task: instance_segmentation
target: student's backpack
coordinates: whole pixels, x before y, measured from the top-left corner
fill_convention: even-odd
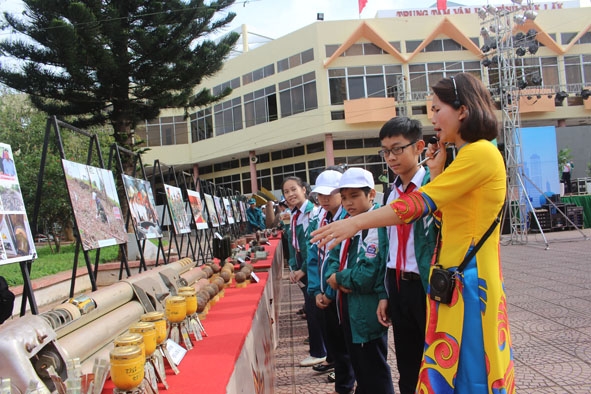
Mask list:
[[[4,277],[0,276],[0,324],[1,324],[12,315],[14,303],[15,296],[9,289],[8,284]]]

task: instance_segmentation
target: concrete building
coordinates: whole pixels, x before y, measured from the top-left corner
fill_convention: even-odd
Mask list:
[[[441,12],[434,9],[379,12],[374,19],[334,21],[318,21],[292,33],[229,59],[218,74],[195,88],[195,93],[207,88],[217,95],[227,88],[233,89],[230,94],[211,107],[190,110],[186,119],[182,109],[163,111],[158,119],[147,121],[135,131],[149,149],[143,156],[143,163],[150,164],[156,160],[247,195],[260,189],[279,190],[284,177],[294,174],[313,184],[318,173],[329,165],[346,163],[350,166],[362,166],[374,173],[376,179],[387,169],[378,154],[380,145],[377,134],[382,124],[393,116],[406,114],[422,121],[427,139],[431,133],[429,87],[440,79],[464,71],[480,76],[498,100],[499,73],[493,51],[486,48],[487,40],[481,33],[485,23],[478,15],[479,7],[457,6]],[[527,83],[520,95],[521,126],[556,126],[567,139],[568,129],[576,126],[579,136],[591,134],[591,102],[588,98],[591,80],[591,8],[579,8],[577,2],[554,2],[535,5],[537,17],[513,26],[516,74]],[[512,4],[505,7],[510,11],[518,7]]]

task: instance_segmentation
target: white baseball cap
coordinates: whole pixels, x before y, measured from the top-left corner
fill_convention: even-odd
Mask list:
[[[369,187],[373,189],[375,185],[372,173],[366,170],[357,167],[353,167],[344,172],[340,180],[339,184],[339,188],[358,188]]]
[[[333,170],[326,170],[321,173],[316,179],[316,183],[312,191],[315,193],[326,195],[330,195],[333,191],[339,188],[339,182],[343,174],[337,171]]]

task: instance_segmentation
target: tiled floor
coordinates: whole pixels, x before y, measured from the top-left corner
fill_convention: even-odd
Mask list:
[[[509,306],[509,313],[514,351],[516,382],[516,392],[520,394],[569,393],[591,393],[591,240],[591,229],[582,230],[587,238],[577,231],[545,233],[549,246],[547,251],[541,235],[530,235],[526,245],[507,245],[500,248]],[[281,314],[279,319],[280,339],[276,354],[277,394],[298,393],[328,393],[333,391],[334,385],[327,382],[327,374],[318,374],[310,368],[299,367],[299,361],[307,356],[307,346],[303,340],[307,336],[305,321],[295,314],[302,304],[302,294],[298,287],[290,284],[286,271],[282,286]],[[389,358],[396,389],[398,376],[396,371],[394,350],[390,333]]]

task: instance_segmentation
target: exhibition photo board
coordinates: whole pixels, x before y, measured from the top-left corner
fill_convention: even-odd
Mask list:
[[[26,212],[23,198],[14,163],[14,156],[10,145],[2,143],[0,143],[0,248],[0,265],[32,260],[36,257],[36,251]]]
[[[160,238],[163,234],[160,224],[155,202],[152,191],[151,184],[146,180],[135,178],[122,173],[122,177],[128,203],[129,211],[133,222],[136,235],[138,240]]]
[[[198,192],[190,190],[187,190],[188,199],[190,204],[194,219],[197,230],[208,229],[207,218],[208,220],[207,211],[203,209],[203,203],[200,196]]]
[[[185,204],[182,197],[182,193],[181,188],[164,184],[169,211],[173,225],[176,234],[185,234],[191,232],[190,223],[190,219],[185,208]]]
[[[124,221],[121,212],[121,208],[112,171],[62,159],[62,164],[64,171],[68,192],[70,199],[83,250],[87,251],[113,245],[127,243],[128,239]]]
[[[209,211],[209,217],[211,220],[212,227],[219,227],[219,218],[218,218],[213,196],[212,196],[208,194],[204,194],[205,201],[207,208],[208,213]]]

